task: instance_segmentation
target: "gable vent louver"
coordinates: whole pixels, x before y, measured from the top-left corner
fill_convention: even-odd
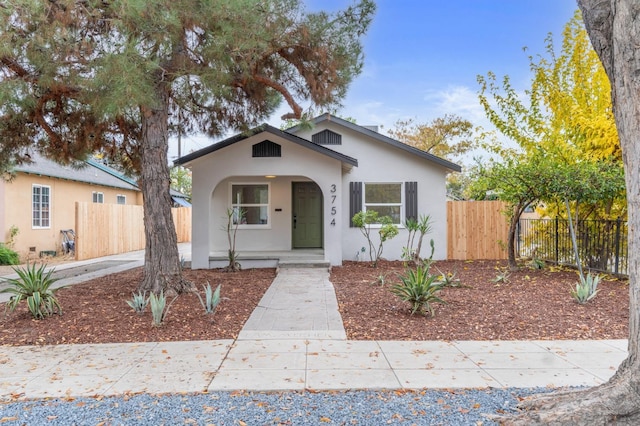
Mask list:
[[[281,157],[281,146],[275,143],[268,140],[252,145],[252,157]]]
[[[341,135],[331,131],[327,129],[313,135],[312,136],[312,142],[319,145],[341,145]]]

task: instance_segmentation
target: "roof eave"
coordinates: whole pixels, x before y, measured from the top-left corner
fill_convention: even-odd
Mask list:
[[[174,160],[174,165],[185,165],[199,158],[263,132],[267,132],[275,135],[324,155],[326,155],[348,165],[357,167],[358,163],[357,159],[353,158],[319,145],[288,132],[286,132],[267,124],[263,124],[246,132],[238,134],[229,138]]]
[[[317,125],[323,122],[328,121],[332,122],[349,129],[364,134],[381,142],[386,143],[433,162],[454,172],[460,172],[462,169],[460,165],[454,163],[396,140],[383,135],[379,133],[330,114],[326,113],[315,118],[311,121],[313,125]],[[287,129],[287,132],[295,133],[302,128],[301,124]]]

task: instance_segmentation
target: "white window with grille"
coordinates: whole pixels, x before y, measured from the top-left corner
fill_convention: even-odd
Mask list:
[[[39,185],[34,184],[32,187],[32,228],[37,229],[47,229],[51,226],[50,222],[51,186]]]

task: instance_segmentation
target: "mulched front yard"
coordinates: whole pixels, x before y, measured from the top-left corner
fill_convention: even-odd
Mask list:
[[[403,268],[402,263],[382,261],[378,268],[371,268],[368,263],[345,262],[344,266],[332,268],[331,279],[335,286],[341,313],[349,339],[403,340],[618,339],[628,337],[628,282],[608,279],[600,284],[601,291],[595,299],[585,305],[579,305],[569,296],[569,290],[577,281],[576,271],[551,268],[541,270],[524,269],[510,274],[507,283],[491,282],[505,266],[505,262],[487,261],[456,261],[438,262],[434,265],[443,272],[456,272],[465,288],[446,288],[440,293],[447,305],[435,305],[435,317],[410,315],[409,306],[390,293],[389,289]],[[275,276],[274,269],[243,270],[237,273],[226,273],[219,270],[184,270],[186,278],[197,284],[199,291],[208,281],[214,287],[221,283],[223,300],[214,316],[205,315],[197,297],[192,294],[182,295],[172,304],[165,325],[153,327],[149,309],[139,317],[126,303],[142,277],[142,268],[100,278],[60,290],[58,295],[64,311],[62,316],[55,315],[44,320],[32,320],[24,305],[13,313],[2,314],[4,307],[0,304],[0,345],[43,345],[47,344],[198,340],[235,338]],[[380,284],[379,276],[384,276],[384,285]]]
[[[444,289],[440,294],[446,305],[435,304],[435,317],[427,317],[409,314],[409,306],[390,293],[389,288],[403,270],[402,262],[382,262],[378,268],[372,268],[363,263],[347,262],[341,267],[333,269],[331,279],[336,289],[340,309],[349,340],[478,340],[573,339],[620,339],[628,337],[628,309],[629,303],[628,282],[610,278],[599,283],[600,291],[596,298],[584,305],[577,304],[571,297],[569,291],[579,279],[575,270],[548,267],[544,270],[523,269],[509,274],[507,282],[492,282],[505,270],[506,261],[439,261],[432,267],[431,272],[456,273],[464,287]],[[384,276],[385,285],[380,285],[379,276]]]

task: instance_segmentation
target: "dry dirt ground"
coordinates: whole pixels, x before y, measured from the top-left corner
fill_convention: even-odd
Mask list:
[[[540,270],[526,268],[508,275],[507,282],[493,282],[505,266],[505,262],[487,261],[455,261],[437,262],[433,267],[445,273],[456,273],[463,287],[445,288],[440,295],[448,304],[435,306],[435,317],[411,315],[409,307],[389,291],[404,268],[401,262],[383,262],[375,269],[367,263],[346,262],[343,267],[334,267],[331,274],[348,338],[356,340],[425,340],[618,339],[628,337],[628,282],[608,277],[600,284],[599,296],[585,305],[578,305],[569,295],[570,288],[576,285],[577,275],[575,271],[550,267]],[[214,287],[221,283],[222,300],[214,316],[206,315],[195,294],[179,296],[171,306],[165,322],[161,327],[153,327],[149,308],[139,316],[126,304],[142,277],[142,269],[138,268],[62,289],[57,293],[64,315],[54,315],[43,320],[32,320],[24,305],[12,313],[4,313],[4,305],[0,304],[0,345],[44,345],[48,344],[231,339],[235,338],[275,276],[274,269],[255,269],[228,274],[219,270],[185,270],[184,274],[202,293],[202,286],[208,282]]]

